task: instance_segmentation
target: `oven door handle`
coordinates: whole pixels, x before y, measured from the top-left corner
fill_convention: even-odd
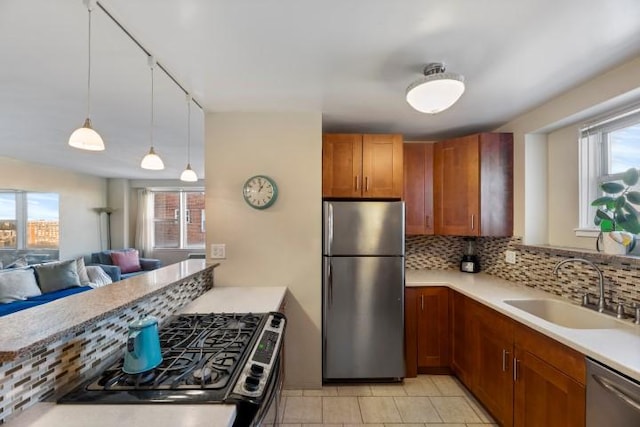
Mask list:
[[[607,379],[601,376],[594,374],[592,376],[595,381],[601,386],[636,410],[640,412],[640,402],[637,401],[632,397],[628,395],[623,391],[618,388],[614,383]]]

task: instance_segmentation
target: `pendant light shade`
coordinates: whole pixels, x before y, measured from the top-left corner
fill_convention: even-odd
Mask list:
[[[197,182],[198,178],[196,172],[192,170],[191,165],[187,163],[187,167],[185,169],[181,174],[180,179],[181,181],[190,182]]]
[[[196,182],[198,179],[197,174],[192,169],[190,163],[190,131],[191,127],[190,123],[191,107],[192,97],[188,93],[186,97],[187,103],[187,159],[187,165],[185,169],[181,174],[180,179],[181,181],[190,182]]]
[[[88,63],[87,86],[87,117],[82,127],[75,130],[71,135],[69,139],[68,144],[72,147],[85,150],[94,151],[101,151],[105,149],[104,142],[98,133],[92,128],[90,119],[91,95],[91,13],[95,4],[95,0],[83,0],[88,12]]]
[[[83,126],[75,130],[71,135],[69,139],[69,145],[75,148],[92,151],[101,151],[105,149],[104,143],[101,137],[91,126],[91,122],[89,118],[86,118]]]
[[[164,164],[161,158],[155,152],[153,146],[152,146],[147,154],[143,158],[141,162],[141,166],[143,169],[154,170],[164,170]]]
[[[155,170],[164,170],[164,164],[160,156],[156,154],[153,145],[154,114],[154,74],[155,60],[153,56],[149,56],[148,61],[151,72],[151,86],[150,131],[150,150],[143,158],[140,165],[142,169]]]
[[[411,84],[407,89],[406,94],[406,100],[413,108],[420,112],[430,114],[435,114],[444,111],[453,105],[461,96],[465,90],[464,77],[459,74],[449,72],[445,72],[445,66],[441,63],[429,63],[424,70],[424,76]]]

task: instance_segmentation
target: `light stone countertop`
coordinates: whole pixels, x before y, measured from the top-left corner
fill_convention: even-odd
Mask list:
[[[273,311],[277,311],[284,299],[287,289],[286,287],[235,287],[215,286],[214,288],[195,300],[180,309],[180,313],[208,313],[213,312],[220,313],[224,312],[231,313],[246,313],[250,312],[257,313]]]
[[[84,427],[142,426],[147,425],[155,427],[197,427],[201,426],[218,427],[232,426],[235,419],[236,411],[235,405],[212,404],[200,404],[196,405],[176,404],[91,405],[57,404],[50,402],[43,402],[35,405],[23,414],[5,424],[8,427],[49,427],[53,426]],[[277,311],[284,300],[287,287],[215,287],[180,310],[181,313],[240,312],[264,312]]]
[[[503,300],[531,298],[555,299],[567,302],[569,300],[560,298],[549,293],[527,287],[482,273],[472,274],[453,271],[425,270],[406,270],[406,287],[427,286],[446,286],[487,306],[509,317],[629,376],[640,382],[640,325],[635,325],[628,321],[615,321],[621,326],[614,329],[574,329],[563,327],[539,318],[505,303]],[[593,312],[593,316],[607,316],[599,313]],[[610,315],[606,317],[615,320]]]
[[[0,317],[0,362],[14,359],[42,347],[71,332],[83,329],[92,324],[140,301],[162,291],[180,281],[209,268],[214,268],[218,265],[207,265],[205,261],[196,259],[184,261],[141,274],[109,285],[63,298],[38,306]]]

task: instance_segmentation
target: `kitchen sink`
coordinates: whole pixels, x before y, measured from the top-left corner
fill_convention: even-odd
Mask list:
[[[556,325],[574,329],[612,329],[620,326],[619,322],[615,319],[596,312],[592,310],[569,303],[552,299],[523,299],[521,300],[504,300],[505,303]]]

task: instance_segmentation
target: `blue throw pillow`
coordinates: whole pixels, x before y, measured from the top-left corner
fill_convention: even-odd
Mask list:
[[[47,293],[56,291],[72,287],[79,287],[81,285],[77,270],[77,264],[75,259],[66,261],[49,263],[38,265],[33,267],[36,272],[38,283],[42,292]]]

